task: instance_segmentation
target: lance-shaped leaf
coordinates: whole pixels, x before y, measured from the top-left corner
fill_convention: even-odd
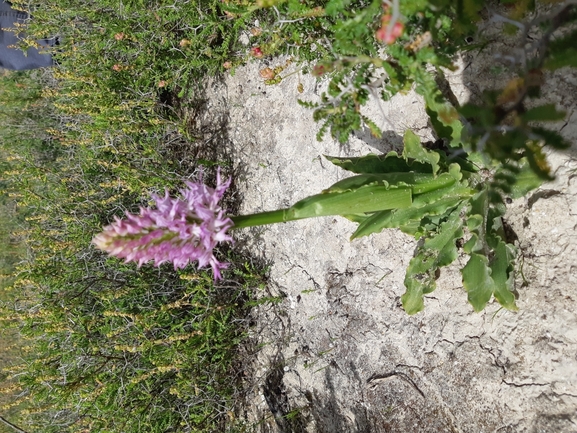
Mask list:
[[[486,189],[477,194],[471,202],[471,207],[466,225],[471,232],[471,239],[462,248],[471,256],[465,267],[461,270],[464,286],[468,294],[468,299],[476,312],[483,310],[493,295],[503,307],[512,310],[516,310],[515,299],[512,292],[513,282],[513,261],[515,257],[515,248],[506,242],[501,218],[506,209],[489,205],[489,196]]]
[[[429,165],[416,162],[409,165],[405,158],[398,155],[397,152],[392,151],[385,155],[368,154],[362,157],[355,157],[345,158],[341,157],[325,156],[327,160],[336,165],[351,172],[361,174],[365,173],[370,174],[378,174],[400,172],[407,172],[412,171],[425,173],[432,170]]]
[[[463,285],[467,291],[469,302],[475,311],[481,311],[489,301],[493,294],[495,285],[491,276],[491,270],[489,267],[489,260],[487,256],[490,252],[486,237],[487,233],[487,225],[489,209],[489,197],[487,189],[482,189],[470,202],[471,207],[469,211],[469,216],[467,220],[467,227],[471,232],[471,237],[463,248],[471,257],[461,272],[463,279]]]
[[[371,213],[361,213],[342,215],[342,216],[355,223],[359,224],[363,222],[378,212],[375,212]]]
[[[410,187],[414,195],[422,194],[452,185],[456,182],[455,174],[449,173],[444,173],[436,177],[431,174],[409,172],[407,173],[362,174],[343,179],[334,184],[322,193],[330,193],[350,191],[366,186],[381,184],[388,187]]]
[[[515,303],[515,297],[512,291],[514,282],[513,263],[516,253],[513,246],[500,240],[494,251],[494,255],[491,260],[490,266],[491,270],[491,277],[494,282],[494,295],[498,302],[505,308],[516,311],[518,309]]]
[[[418,253],[410,262],[406,272],[405,281],[406,291],[401,298],[405,311],[409,314],[415,314],[424,308],[423,296],[436,288],[436,279],[438,269],[451,263],[455,260],[458,254],[455,241],[463,236],[461,213],[464,203],[453,210],[449,215],[446,221],[441,224],[434,235],[426,239],[422,246],[418,247]]]
[[[410,207],[412,200],[412,195],[411,188],[407,187],[395,188],[390,188],[386,185],[372,184],[348,191],[323,193],[308,197],[298,202],[285,212],[287,221],[313,217],[336,215],[348,215],[360,213],[374,212],[389,209]]]
[[[442,215],[459,204],[459,202],[472,196],[474,192],[472,189],[455,184],[455,185],[424,194],[420,195],[414,197],[411,207],[403,209],[388,210],[372,214],[360,221],[357,229],[350,238],[352,239],[368,235],[379,232],[386,228],[399,228],[403,229],[414,222],[420,222],[425,216],[431,216]],[[408,233],[413,233],[410,229]]]
[[[458,148],[461,144],[461,134],[463,126],[458,113],[454,106],[449,103],[441,93],[432,75],[418,67],[415,71],[416,92],[424,97],[426,105],[426,111],[430,118],[432,125],[438,137],[451,138],[450,146]]]
[[[470,258],[467,264],[461,271],[463,279],[463,284],[468,293],[468,299],[476,312],[482,311],[490,299],[494,292],[494,282],[491,276],[491,270],[488,264],[488,260],[486,256],[476,253],[472,253]]]
[[[485,242],[486,224],[489,202],[487,190],[485,188],[470,200],[470,207],[466,224],[472,235],[471,237],[464,246],[464,250],[469,254],[483,250],[483,242]]]
[[[435,281],[430,276],[429,270],[433,267],[434,257],[426,257],[425,252],[421,250],[416,256],[412,258],[408,266],[404,282],[406,290],[401,299],[404,310],[410,315],[416,314],[424,309],[424,294],[434,290]]]

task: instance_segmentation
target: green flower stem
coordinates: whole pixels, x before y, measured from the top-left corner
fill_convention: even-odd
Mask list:
[[[306,218],[328,216],[345,215],[376,212],[384,210],[406,208],[412,205],[412,193],[410,187],[392,188],[381,185],[367,185],[351,191],[318,194],[305,198],[289,208],[243,216],[231,216],[235,228],[240,228],[298,220]]]
[[[248,215],[232,216],[230,217],[234,224],[234,225],[231,229],[245,228],[248,227],[264,225],[278,223],[288,221],[287,216],[287,209],[282,209],[278,210],[259,213]]]

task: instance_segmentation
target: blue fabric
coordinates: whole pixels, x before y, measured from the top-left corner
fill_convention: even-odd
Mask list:
[[[29,48],[26,53],[14,46],[18,45],[18,37],[10,30],[15,28],[15,23],[23,23],[30,18],[27,13],[14,10],[8,2],[4,0],[0,0],[0,67],[5,69],[22,70],[39,68],[51,66],[53,62],[50,54],[42,54],[35,48]],[[40,46],[49,47],[54,44],[54,40],[43,39],[38,42]]]

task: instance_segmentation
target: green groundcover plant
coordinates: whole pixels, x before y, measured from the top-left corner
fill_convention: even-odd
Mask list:
[[[2,322],[20,326],[27,339],[23,349],[27,363],[9,369],[16,381],[6,389],[26,400],[26,425],[34,432],[171,432],[245,430],[238,416],[241,353],[249,325],[247,313],[255,303],[252,289],[263,282],[249,260],[217,245],[231,239],[231,229],[338,214],[358,224],[352,238],[371,235],[387,228],[399,228],[419,241],[407,269],[402,306],[412,315],[424,309],[426,295],[435,289],[439,269],[465,254],[463,285],[473,309],[480,312],[493,297],[506,309],[516,310],[513,286],[517,249],[507,234],[503,220],[508,200],[523,196],[553,176],[545,156],[548,148],[563,149],[570,145],[546,123],[564,119],[557,107],[541,102],[542,93],[552,72],[577,66],[576,39],[577,6],[574,1],[394,0],[272,0],[144,1],[74,0],[37,2],[16,0],[12,3],[33,13],[23,47],[46,35],[60,35],[52,76],[7,79],[14,96],[7,105],[29,114],[24,124],[20,115],[11,113],[2,141],[2,185],[19,208],[20,230],[13,235],[27,242],[28,252],[16,269],[12,300],[4,303]],[[367,127],[376,138],[383,136],[377,122],[362,113],[370,98],[387,100],[412,88],[422,96],[438,142],[425,145],[412,131],[405,131],[403,152],[350,158],[326,158],[353,175],[285,209],[244,216],[230,215],[223,203],[229,183],[217,174],[216,188],[190,180],[174,199],[183,179],[191,179],[200,160],[186,168],[170,143],[193,144],[197,138],[191,126],[195,114],[186,107],[201,97],[204,78],[233,70],[250,59],[289,55],[301,73],[310,73],[329,83],[319,101],[301,100],[320,124],[318,139],[328,135],[344,143],[353,132]],[[479,24],[497,26],[502,36],[517,40],[517,50],[501,54],[511,75],[501,87],[487,90],[480,101],[460,106],[443,83],[459,52],[489,49],[494,41],[479,31]],[[287,66],[262,69],[261,74],[271,86],[283,79]],[[93,246],[140,266],[106,257]],[[188,264],[212,267],[213,276]],[[33,94],[29,101],[17,97],[26,90]],[[223,161],[209,160],[203,163],[212,167]],[[153,192],[153,207],[144,197]],[[144,265],[153,260],[158,268]]]
[[[247,339],[251,307],[258,303],[254,295],[263,284],[262,272],[246,258],[230,250],[219,253],[233,263],[225,277],[217,286],[209,274],[190,267],[176,271],[170,266],[136,269],[93,250],[91,237],[116,214],[146,205],[141,198],[143,191],[159,190],[168,183],[178,184],[185,170],[175,173],[170,148],[140,143],[139,152],[115,151],[101,145],[74,146],[57,138],[51,130],[62,116],[40,95],[46,78],[34,72],[2,77],[2,130],[0,178],[3,204],[9,207],[6,239],[15,245],[11,256],[3,244],[2,259],[7,259],[3,273],[11,273],[13,281],[8,288],[2,287],[0,323],[2,330],[2,362],[10,352],[14,357],[2,367],[1,382],[0,417],[26,431],[61,432],[102,431],[220,431],[227,423],[236,424],[234,410],[242,395],[243,353],[251,349]],[[20,331],[20,341],[7,341],[13,329]],[[17,103],[20,109],[10,111]],[[18,363],[17,354],[25,361]]]

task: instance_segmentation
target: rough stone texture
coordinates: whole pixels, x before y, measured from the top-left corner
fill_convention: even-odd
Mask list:
[[[349,243],[355,225],[341,218],[321,218],[246,230],[241,237],[250,251],[270,261],[270,293],[284,298],[277,308],[261,307],[258,339],[265,344],[254,364],[255,376],[261,380],[255,389],[248,419],[261,421],[256,431],[269,432],[560,432],[577,432],[577,214],[577,109],[577,78],[567,71],[559,71],[546,86],[551,99],[569,111],[568,119],[558,125],[564,136],[574,144],[570,151],[550,155],[557,179],[526,198],[511,203],[508,218],[523,253],[518,262],[518,313],[501,310],[495,302],[478,315],[467,302],[457,265],[442,271],[437,290],[426,298],[426,310],[409,318],[400,306],[405,268],[413,253],[416,241],[394,229]],[[370,105],[366,110],[387,132],[382,140],[371,139],[369,132],[361,132],[344,147],[328,139],[318,143],[311,111],[297,105],[296,98],[315,100],[324,84],[295,73],[277,86],[265,86],[257,71],[267,65],[262,62],[242,67],[220,84],[214,83],[207,114],[229,111],[228,135],[242,175],[235,180],[244,197],[242,213],[278,209],[325,188],[349,174],[326,162],[321,155],[354,156],[400,148],[402,132],[409,127],[424,139],[432,138],[421,99],[413,93]],[[463,58],[461,71],[449,77],[454,92],[461,102],[504,78],[490,70],[491,58]],[[296,92],[299,81],[304,85],[304,94]]]

